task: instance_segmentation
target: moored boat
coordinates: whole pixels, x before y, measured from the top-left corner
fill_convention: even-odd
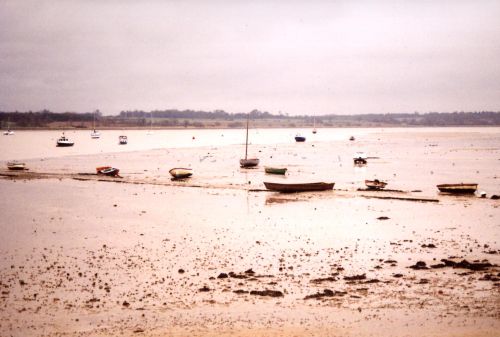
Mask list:
[[[355,137],[354,136],[350,136],[349,140],[352,141],[356,140],[355,139]]]
[[[387,184],[386,182],[376,179],[374,180],[365,180],[365,185],[366,185],[368,189],[381,189],[385,188]]]
[[[25,163],[17,162],[8,162],[7,164],[7,168],[10,170],[24,170],[26,169],[26,165]]]
[[[295,137],[295,141],[298,142],[304,142],[306,141],[306,137],[303,136],[299,134],[298,133]]]
[[[240,159],[239,164],[240,162],[240,167],[244,168],[257,167],[259,163],[259,159],[257,158],[248,158],[248,143],[249,123],[249,113],[247,116],[246,134],[245,151],[245,157],[244,159]]]
[[[443,184],[437,185],[437,189],[438,188],[440,192],[446,193],[459,194],[474,194],[477,189],[478,184],[474,183],[461,183],[457,184]]]
[[[120,136],[119,137],[119,144],[121,145],[125,145],[128,143],[128,139],[127,136],[123,135],[122,135]]]
[[[97,167],[96,170],[97,174],[101,175],[112,176],[118,176],[119,172],[119,170],[120,169],[109,166],[105,166],[101,167]]]
[[[4,135],[13,135],[15,134],[14,131],[13,131],[9,129],[9,130],[4,131],[3,134]]]
[[[65,136],[64,131],[62,135],[57,141],[57,146],[60,147],[69,147],[74,145],[74,142],[69,140],[66,136]]]
[[[169,172],[172,176],[173,178],[178,179],[182,179],[187,178],[193,175],[193,169],[189,168],[172,168]]]
[[[310,191],[319,191],[332,190],[335,183],[316,182],[312,183],[280,183],[264,182],[265,187],[269,190],[274,191],[285,193],[303,192]]]
[[[91,133],[91,138],[94,139],[99,139],[100,137],[100,132],[94,129]]]
[[[283,167],[265,167],[265,173],[270,174],[285,175],[287,170],[287,168]]]
[[[366,164],[367,162],[367,156],[362,152],[358,152],[353,156],[354,164]]]
[[[258,166],[259,162],[259,159],[257,158],[246,158],[244,159],[240,159],[240,167],[245,168],[254,167]]]

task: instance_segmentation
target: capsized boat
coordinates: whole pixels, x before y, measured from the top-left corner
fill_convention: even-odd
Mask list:
[[[99,175],[114,176],[118,176],[119,172],[119,170],[118,168],[114,168],[110,166],[105,166],[101,167],[97,167],[96,170],[97,174]]]
[[[440,192],[456,194],[474,194],[477,189],[478,184],[474,183],[460,183],[458,184],[443,184],[437,185],[437,189],[438,188]]]
[[[287,170],[287,168],[283,167],[265,167],[265,173],[270,174],[285,175]]]
[[[63,133],[59,139],[57,141],[57,146],[60,147],[69,147],[74,145],[74,142],[69,140],[65,135],[64,132]]]
[[[10,170],[24,170],[26,169],[26,165],[25,163],[17,162],[8,162],[7,164],[7,168]]]
[[[295,137],[295,141],[298,142],[305,142],[306,139],[307,138],[299,134],[298,133]]]
[[[246,133],[245,152],[245,157],[244,159],[240,159],[240,167],[245,168],[254,167],[258,166],[259,162],[259,158],[248,158],[248,140],[249,120],[249,115],[248,113],[247,118]]]
[[[128,139],[127,136],[123,135],[122,135],[120,136],[119,137],[119,144],[121,145],[125,145],[128,143]]]
[[[319,191],[332,190],[335,183],[316,182],[312,183],[280,183],[264,182],[265,187],[269,190],[274,191],[285,193],[303,192],[310,191]]]
[[[368,189],[381,189],[385,188],[387,184],[386,182],[376,179],[374,180],[365,180],[365,185],[366,185]]]
[[[178,179],[182,179],[187,178],[193,175],[193,169],[189,168],[172,168],[169,172],[172,176],[173,178]]]

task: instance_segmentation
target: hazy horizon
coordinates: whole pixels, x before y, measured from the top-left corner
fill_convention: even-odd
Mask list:
[[[0,1],[0,111],[52,110],[81,112],[99,110],[106,115],[116,115],[122,110],[184,109],[211,111],[219,109],[229,112],[246,112],[257,109],[275,114],[305,115],[422,112],[498,111],[500,106],[500,1],[419,1],[402,3],[397,1],[313,1],[308,3],[271,1],[142,1]]]

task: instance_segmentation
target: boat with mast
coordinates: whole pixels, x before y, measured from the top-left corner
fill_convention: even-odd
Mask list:
[[[95,123],[95,114],[100,111],[98,110],[96,110],[93,114],[93,131],[91,133],[91,138],[94,139],[99,139],[100,137],[100,132],[96,130]]]
[[[316,125],[315,121],[315,117],[313,117],[313,128],[312,133],[315,134],[317,133]]]
[[[7,125],[7,130],[3,132],[3,135],[7,135],[7,136],[16,134],[14,133],[15,132],[10,129],[10,118],[8,118]]]
[[[245,157],[244,159],[240,159],[240,167],[245,168],[253,167],[258,166],[259,162],[259,158],[248,158],[248,144],[249,124],[249,118],[250,114],[249,112],[247,116],[246,133],[245,152]]]

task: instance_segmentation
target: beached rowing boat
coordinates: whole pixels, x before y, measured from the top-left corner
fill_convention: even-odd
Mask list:
[[[310,191],[319,191],[332,190],[335,183],[316,182],[314,183],[278,183],[264,182],[265,187],[269,190],[274,191],[285,193],[303,192]]]
[[[172,176],[172,177],[176,179],[180,179],[187,178],[193,175],[193,169],[189,168],[172,168],[169,172]]]
[[[269,174],[273,174],[282,175],[286,174],[287,168],[281,167],[265,167],[265,173]]]
[[[437,189],[438,188],[440,192],[456,194],[474,194],[477,189],[478,184],[472,183],[461,183],[459,184],[443,184],[437,185]]]
[[[365,180],[365,185],[366,185],[368,189],[382,189],[386,187],[387,183],[379,180],[377,179],[373,180]]]
[[[8,162],[7,164],[7,168],[10,170],[24,170],[26,169],[26,165],[25,163],[17,162]]]
[[[105,166],[101,167],[97,167],[96,170],[96,171],[98,175],[114,176],[118,176],[119,172],[119,170],[118,168],[114,168],[110,166]]]

